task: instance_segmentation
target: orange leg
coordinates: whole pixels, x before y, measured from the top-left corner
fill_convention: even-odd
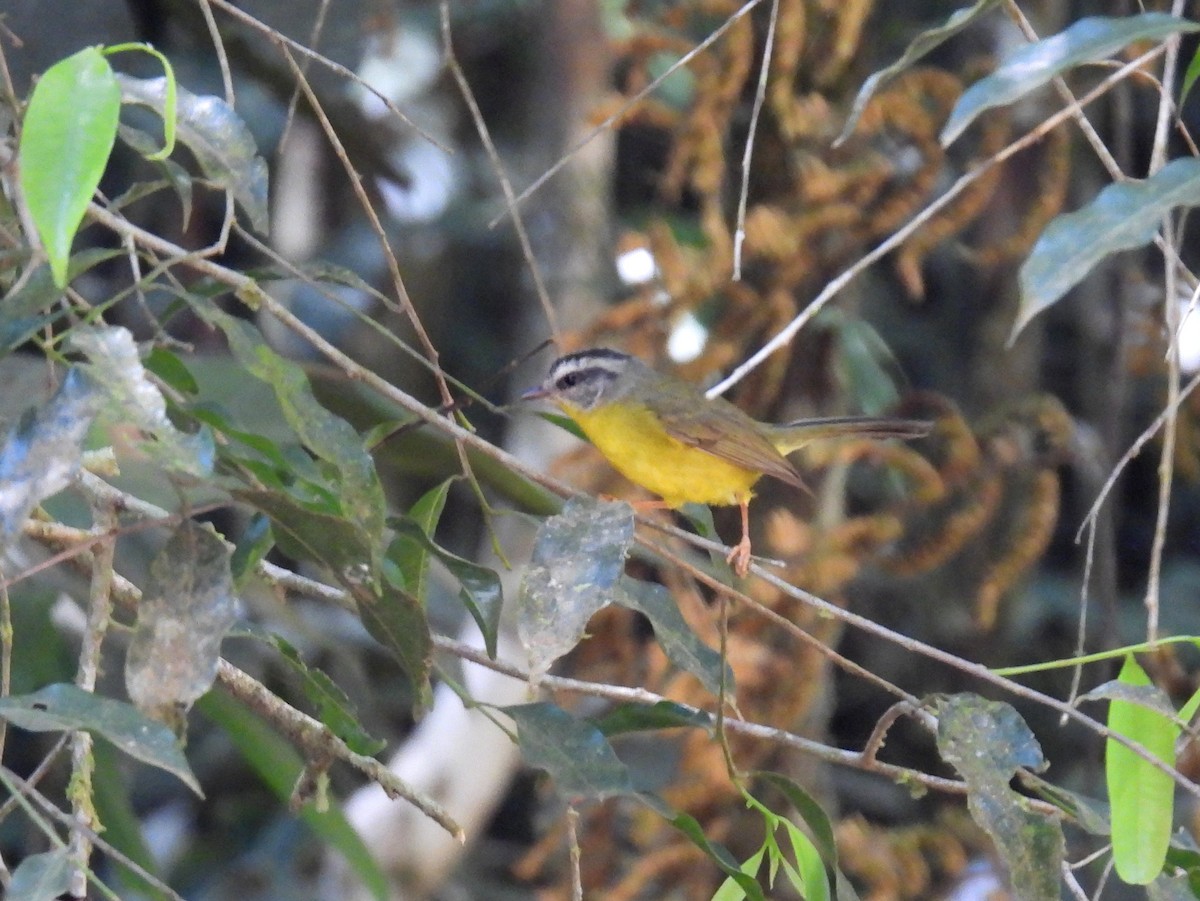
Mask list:
[[[749,534],[748,500],[741,500],[740,505],[742,528],[742,533],[740,541],[731,551],[726,559],[732,566],[737,576],[744,578],[748,573],[751,555],[751,544]]]

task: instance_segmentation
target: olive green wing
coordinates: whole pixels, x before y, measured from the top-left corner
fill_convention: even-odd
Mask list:
[[[770,441],[758,423],[734,405],[720,398],[708,400],[688,384],[689,394],[667,390],[656,395],[654,406],[667,433],[682,443],[702,450],[749,470],[761,472],[799,488],[808,490],[797,471]]]

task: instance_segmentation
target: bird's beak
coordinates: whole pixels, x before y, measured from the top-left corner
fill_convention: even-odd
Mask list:
[[[526,390],[520,396],[520,400],[525,401],[542,399],[548,396],[552,392],[544,386],[540,385]]]

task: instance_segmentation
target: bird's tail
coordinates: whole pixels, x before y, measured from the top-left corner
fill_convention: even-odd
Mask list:
[[[769,426],[768,437],[781,453],[790,453],[813,441],[850,437],[876,439],[900,438],[907,439],[923,437],[929,433],[933,426],[933,422],[898,418],[857,416],[808,419],[794,422]]]

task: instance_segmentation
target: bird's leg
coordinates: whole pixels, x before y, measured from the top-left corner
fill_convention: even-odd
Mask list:
[[[732,566],[737,576],[743,578],[748,574],[751,555],[751,544],[749,534],[748,500],[741,500],[740,505],[742,528],[742,534],[739,543],[731,550],[726,559]]]
[[[661,499],[640,499],[640,500],[627,501],[633,509],[638,512],[644,512],[654,510],[667,509],[671,506],[667,502]]]

